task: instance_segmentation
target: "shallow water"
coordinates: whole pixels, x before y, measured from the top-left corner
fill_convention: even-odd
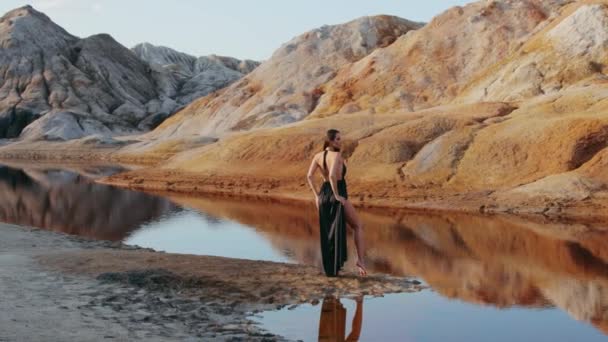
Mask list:
[[[606,341],[606,336],[582,322],[573,321],[566,313],[553,309],[541,309],[513,308],[503,309],[476,305],[457,300],[449,300],[431,291],[390,295],[381,298],[368,298],[359,304],[361,319],[359,324],[354,320],[357,307],[356,301],[351,299],[341,299],[339,303],[332,298],[315,306],[309,304],[300,306],[293,310],[284,310],[268,312],[254,316],[254,320],[261,323],[268,330],[294,340],[315,341],[324,337],[330,341],[342,341],[351,334],[359,334],[360,341],[549,341]]]
[[[281,262],[293,262],[293,260],[279,250],[274,249],[271,243],[262,236],[246,226],[233,221],[216,219],[193,210],[186,209],[180,212],[175,212],[164,216],[155,221],[142,224],[140,229],[131,233],[125,240],[125,243],[148,247],[172,253],[208,255],[231,257],[237,256],[244,259],[276,261]]]
[[[433,291],[411,294],[390,295],[383,298],[367,298],[362,302],[361,341],[424,341],[455,340],[486,341],[513,340],[594,341],[607,338],[602,331],[608,332],[608,234],[603,232],[604,227],[591,227],[575,224],[534,223],[510,217],[481,217],[465,215],[433,215],[405,212],[361,212],[368,249],[368,267],[371,272],[417,277],[432,287]],[[0,167],[0,221],[32,226],[94,238],[126,242],[169,252],[221,256],[320,265],[317,218],[313,207],[290,206],[267,202],[242,202],[217,199],[180,197],[164,198],[92,183],[91,178],[115,172],[116,168],[94,168],[67,170],[24,169]],[[254,318],[267,329],[295,339],[318,340],[321,319],[324,335],[333,319],[340,318],[337,330],[348,336],[356,305],[352,299],[341,299],[344,309],[336,302],[328,301],[326,314],[321,317],[321,305],[263,313]],[[351,239],[348,268],[352,268],[354,257]]]

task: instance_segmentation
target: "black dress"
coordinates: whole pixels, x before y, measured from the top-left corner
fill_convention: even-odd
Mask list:
[[[330,277],[335,277],[343,266],[347,258],[346,219],[343,204],[336,200],[328,180],[322,184],[319,196],[320,241],[324,270],[326,275]],[[341,197],[348,198],[346,182],[344,178],[346,174],[346,167],[343,163],[342,179],[337,182],[338,192]],[[326,157],[328,151],[326,150],[323,156],[323,167],[327,172]]]

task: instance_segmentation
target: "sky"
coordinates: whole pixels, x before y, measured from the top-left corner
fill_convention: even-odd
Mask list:
[[[293,37],[320,26],[343,23],[365,15],[389,14],[416,21],[428,22],[434,16],[453,6],[466,4],[473,0],[427,0],[421,1],[387,0],[179,0],[33,0],[27,2],[17,0],[0,0],[0,13],[28,4],[48,15],[52,20],[76,36],[84,37],[99,33],[109,33],[119,42],[129,48],[142,41],[165,46],[197,56],[216,54],[245,59],[263,60],[269,58],[276,49]]]

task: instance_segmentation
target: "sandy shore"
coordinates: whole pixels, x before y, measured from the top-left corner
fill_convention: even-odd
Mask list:
[[[131,170],[95,180],[100,183],[140,191],[168,194],[172,193],[240,198],[265,199],[286,203],[293,202],[312,202],[311,194],[303,175],[261,175],[259,170],[246,175],[229,168],[225,173],[192,172],[162,167],[162,163],[172,157],[175,153],[157,154],[129,154],[116,147],[87,147],[76,143],[18,143],[0,148],[0,161],[8,165],[30,163],[49,165],[71,165],[75,168],[96,164],[128,165]],[[603,193],[580,200],[555,199],[542,197],[530,198],[502,195],[496,191],[461,192],[438,188],[417,187],[393,181],[363,181],[353,178],[348,181],[350,199],[355,206],[366,208],[403,209],[437,212],[485,213],[505,213],[542,219],[547,218],[560,221],[569,220],[592,223],[608,223],[608,203]]]
[[[442,212],[479,213],[485,214],[502,213],[525,216],[531,219],[571,220],[593,223],[608,222],[608,208],[603,198],[595,199],[591,198],[581,201],[564,201],[545,199],[494,198],[492,191],[465,193],[446,193],[439,189],[403,189],[393,182],[381,182],[373,183],[349,181],[349,198],[356,207],[388,209],[411,209],[419,211]],[[291,202],[306,202],[313,203],[312,196],[303,179],[277,179],[213,174],[208,175],[163,168],[145,168],[117,174],[97,180],[100,183],[134,190],[167,194],[176,193],[195,195],[212,195],[226,197],[261,199],[268,199],[286,203]]]
[[[148,341],[221,340],[244,340],[275,341],[283,338],[262,330],[246,318],[252,313],[305,303],[316,304],[327,295],[353,296],[418,291],[423,287],[417,282],[401,278],[378,275],[362,279],[348,273],[339,278],[331,279],[324,277],[316,267],[215,257],[169,254],[116,243],[93,241],[46,231],[4,224],[0,224],[0,312],[0,341],[42,340],[47,341],[95,341],[106,339],[121,341],[144,340]]]

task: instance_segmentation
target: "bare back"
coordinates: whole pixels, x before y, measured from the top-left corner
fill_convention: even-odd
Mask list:
[[[326,151],[321,151],[315,155],[313,159],[318,166],[324,180],[329,182],[329,172],[333,167],[337,159],[343,160],[339,152],[327,151],[325,158],[325,167],[324,164],[324,155]],[[338,178],[339,180],[343,179],[343,168],[340,168],[338,172]]]

